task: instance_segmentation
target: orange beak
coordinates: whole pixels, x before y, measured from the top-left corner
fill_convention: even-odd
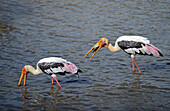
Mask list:
[[[27,70],[26,72],[25,67],[23,67],[22,71],[18,85],[19,87],[20,85],[22,80],[24,75],[25,75],[24,80],[24,87],[26,84],[27,74]]]
[[[94,51],[94,53],[91,57],[90,60],[91,62],[91,60],[98,51],[102,48],[103,44],[103,40],[101,39],[88,51],[84,57],[85,57],[92,51]]]

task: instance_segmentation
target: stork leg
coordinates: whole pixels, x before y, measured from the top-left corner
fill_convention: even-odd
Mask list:
[[[53,79],[55,79],[59,86],[60,88],[61,86],[56,77]]]
[[[134,61],[136,59],[132,58],[132,65],[133,69],[132,67],[132,72],[135,72]]]
[[[136,65],[138,69],[139,73],[141,73],[141,71],[135,59],[136,58],[133,58]]]
[[[53,77],[51,77],[51,80],[53,86]]]

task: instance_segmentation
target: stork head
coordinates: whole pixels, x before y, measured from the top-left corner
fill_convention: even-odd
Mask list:
[[[84,57],[85,57],[92,51],[95,53],[91,56],[90,60],[91,62],[91,60],[96,53],[103,47],[104,47],[108,48],[109,42],[107,38],[104,37],[102,38],[89,50]]]
[[[27,73],[29,73],[27,72],[27,67],[25,66],[22,68],[22,72],[20,77],[20,80],[19,80],[18,86],[20,86],[21,82],[23,78],[24,77],[24,85],[26,85]],[[24,77],[25,76],[25,77]]]

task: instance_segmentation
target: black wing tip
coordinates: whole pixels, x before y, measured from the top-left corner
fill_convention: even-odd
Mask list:
[[[165,56],[159,51],[158,51],[160,56],[163,57]]]
[[[79,69],[78,70],[77,72],[83,73],[83,71]]]
[[[162,54],[159,55],[162,57],[164,57],[164,55]]]
[[[81,70],[79,68],[75,74],[78,75],[78,79],[80,77],[78,73],[80,72],[80,73],[84,72]]]
[[[78,69],[76,73],[74,74],[76,74],[80,73],[78,72],[83,73],[83,71],[79,69]]]

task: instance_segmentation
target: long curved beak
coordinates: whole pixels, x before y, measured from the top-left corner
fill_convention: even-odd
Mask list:
[[[103,43],[102,39],[100,39],[90,50],[86,53],[84,57],[86,57],[92,50],[94,52],[90,59],[91,62],[91,60],[94,56],[102,47]]]
[[[27,71],[25,70],[25,67],[23,67],[22,72],[20,77],[20,79],[18,84],[19,87],[23,78],[24,77],[24,87],[26,85],[26,79],[27,79]],[[25,76],[25,77],[24,77]]]

